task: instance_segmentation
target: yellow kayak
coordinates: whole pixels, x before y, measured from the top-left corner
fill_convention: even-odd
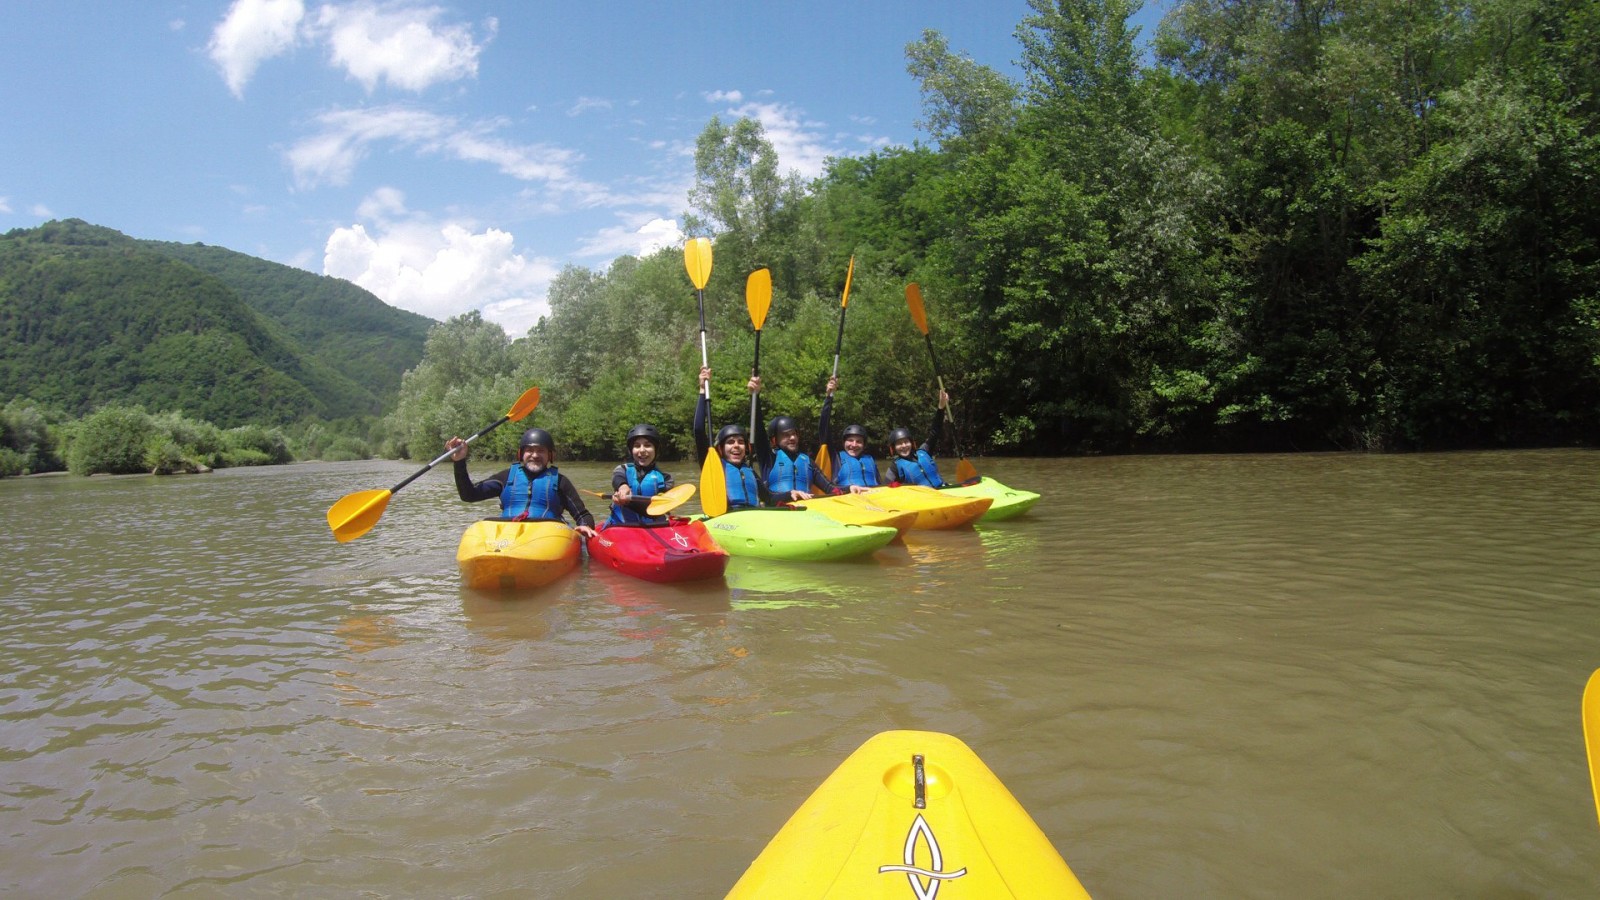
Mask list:
[[[869,498],[878,506],[892,511],[915,512],[916,518],[911,527],[915,529],[938,530],[957,528],[969,525],[977,521],[987,512],[994,501],[992,497],[974,497],[958,496],[928,487],[909,485],[880,488],[860,496]]]
[[[989,768],[959,739],[942,733],[891,730],[872,737],[841,764],[801,806],[754,861],[727,896],[733,898],[807,898],[933,900],[943,887],[952,898],[1089,898],[1087,892],[1038,826]]]
[[[846,494],[816,497],[810,500],[793,501],[790,505],[818,512],[838,522],[849,524],[895,528],[901,537],[915,522],[917,515],[914,511],[885,509],[874,502],[869,494]]]
[[[548,584],[576,567],[580,558],[581,540],[576,530],[563,522],[539,520],[521,521],[490,519],[474,523],[466,529],[458,546],[457,557],[464,586],[481,590],[505,590],[534,588]]]

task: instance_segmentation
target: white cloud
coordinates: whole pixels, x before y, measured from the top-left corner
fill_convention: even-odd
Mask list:
[[[798,110],[784,104],[751,102],[730,110],[733,115],[754,119],[762,125],[766,138],[773,146],[780,160],[780,169],[797,171],[803,178],[814,178],[823,174],[826,158],[846,155],[844,150],[827,144],[819,133],[820,124],[801,120]]]
[[[434,84],[476,76],[481,46],[474,42],[469,25],[438,25],[442,10],[436,7],[397,7],[358,3],[341,6],[331,4],[320,7],[316,22],[318,36],[327,41],[332,62],[358,80],[370,94],[381,81],[398,88],[419,92]]]
[[[591,110],[609,110],[613,107],[612,101],[603,98],[585,97],[580,97],[567,112],[568,117],[575,117]]]
[[[320,131],[295,143],[284,153],[298,187],[311,188],[323,184],[345,185],[372,145],[384,141],[412,147],[422,153],[440,153],[459,160],[490,163],[512,178],[527,181],[546,181],[562,185],[567,190],[595,191],[594,187],[577,180],[570,167],[580,157],[573,151],[541,144],[514,144],[489,135],[490,125],[465,128],[451,118],[404,106],[390,106],[371,109],[334,110],[317,117]]]
[[[8,197],[0,196],[0,213],[10,213],[13,211],[10,205]]]
[[[708,103],[739,103],[743,101],[743,96],[741,92],[736,90],[730,91],[718,91],[704,92],[702,95]]]
[[[54,211],[44,204],[34,204],[30,209],[30,213],[35,216],[42,219],[52,219],[56,217]]]
[[[214,30],[208,49],[209,56],[220,69],[231,92],[242,99],[245,86],[261,63],[292,48],[296,41],[298,28],[304,16],[304,6],[301,0],[236,0]]]
[[[402,193],[387,187],[369,196],[361,205],[361,214],[370,218],[372,229],[361,223],[335,229],[325,243],[323,274],[343,278],[365,288],[392,305],[441,320],[475,309],[517,338],[548,313],[547,288],[560,269],[554,261],[518,253],[511,233],[465,221],[437,222],[406,212]]]
[[[682,243],[685,237],[678,225],[676,219],[652,217],[640,224],[625,224],[602,229],[588,238],[576,252],[577,256],[614,258],[622,255],[645,256],[662,248]]]

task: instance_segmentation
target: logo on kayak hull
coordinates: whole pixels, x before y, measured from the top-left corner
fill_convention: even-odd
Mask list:
[[[905,873],[911,888],[918,900],[936,900],[942,882],[968,874],[965,867],[952,872],[943,871],[942,851],[931,828],[919,812],[907,835],[903,855],[903,864],[881,865],[878,870],[879,874]],[[920,867],[915,863],[919,844],[926,849],[931,868]]]

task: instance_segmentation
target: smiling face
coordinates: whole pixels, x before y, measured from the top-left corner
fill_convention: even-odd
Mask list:
[[[552,450],[541,445],[532,445],[521,448],[521,461],[527,471],[531,474],[537,475],[549,467],[553,457]]]
[[[893,449],[896,454],[901,457],[909,457],[914,451],[915,445],[912,439],[908,438],[902,438],[893,443]]]
[[[781,432],[775,439],[778,446],[791,453],[797,453],[800,441],[799,435],[797,430],[791,429]]]
[[[641,467],[647,467],[654,463],[657,451],[654,441],[647,438],[641,437],[633,439],[630,445],[630,454],[634,462]]]
[[[742,436],[734,435],[727,438],[721,445],[721,452],[724,459],[730,463],[739,464],[744,460],[748,449],[747,440]]]
[[[844,438],[843,445],[845,452],[849,455],[856,458],[861,457],[865,449],[865,441],[860,435],[851,435]]]

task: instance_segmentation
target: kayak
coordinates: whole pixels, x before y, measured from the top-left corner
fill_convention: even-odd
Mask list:
[[[546,585],[575,568],[579,561],[581,544],[578,532],[566,523],[546,520],[516,521],[501,519],[488,519],[474,523],[466,529],[458,546],[457,557],[464,586],[480,590],[527,589]]]
[[[944,885],[952,898],[1089,898],[1087,891],[1019,802],[968,746],[951,735],[918,731],[887,731],[874,736],[853,753],[812,793],[755,859],[727,896],[731,900],[750,898],[905,898],[933,900]]]
[[[838,495],[816,497],[809,500],[794,501],[790,505],[820,513],[841,523],[895,528],[900,537],[915,523],[916,513],[908,510],[887,510],[873,502],[869,495],[845,493]]]
[[[673,518],[661,524],[607,524],[599,527],[596,537],[587,543],[591,559],[624,574],[655,582],[679,582],[721,577],[728,563],[729,554],[714,543],[702,522]]]
[[[955,486],[942,489],[944,494],[965,497],[989,497],[994,500],[988,511],[980,518],[979,522],[990,522],[1006,520],[1026,513],[1041,497],[1038,493],[1009,487],[989,477],[981,477],[976,484]]]
[[[712,539],[731,555],[811,561],[836,560],[866,555],[888,544],[899,534],[894,528],[845,524],[808,510],[791,508],[735,509],[704,521]]]
[[[897,487],[880,488],[864,495],[877,505],[888,510],[915,512],[917,517],[912,525],[913,529],[937,530],[957,528],[969,525],[980,519],[994,502],[992,498],[954,496],[940,490],[923,486],[904,485]]]

